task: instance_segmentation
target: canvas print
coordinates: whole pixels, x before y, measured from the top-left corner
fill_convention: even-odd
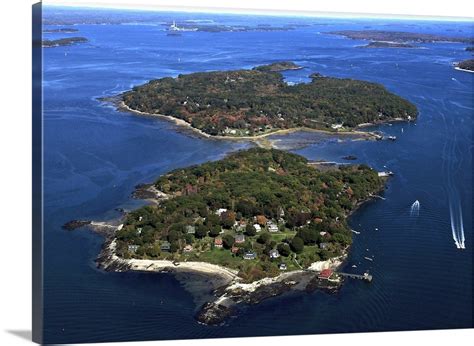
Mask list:
[[[472,21],[461,18],[399,18],[387,16],[242,13],[103,8],[63,7],[47,3],[34,6],[35,40],[35,106],[36,174],[38,227],[33,228],[35,244],[35,340],[46,343],[68,343],[416,330],[472,327],[472,141],[474,38]]]

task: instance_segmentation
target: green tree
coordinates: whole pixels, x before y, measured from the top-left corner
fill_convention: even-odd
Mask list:
[[[233,245],[235,240],[233,236],[231,234],[227,234],[222,237],[223,242],[223,246],[227,249],[230,249]]]
[[[257,242],[261,244],[265,244],[270,241],[271,237],[271,236],[268,232],[264,232],[258,237]]]
[[[200,239],[204,238],[208,233],[209,229],[209,228],[204,225],[197,225],[196,228],[195,233],[195,237],[199,238]]]
[[[300,253],[303,251],[304,247],[304,241],[300,238],[296,236],[291,240],[290,245],[291,249],[296,253]]]
[[[255,236],[257,232],[256,233],[256,229],[252,226],[254,225],[248,224],[247,224],[245,228],[245,234],[248,236]]]
[[[280,243],[277,245],[277,249],[280,254],[285,257],[289,256],[291,252],[290,246],[288,244],[284,243]]]
[[[221,227],[218,225],[215,225],[211,226],[211,227],[209,231],[209,236],[213,237],[217,237],[220,233],[221,231]]]

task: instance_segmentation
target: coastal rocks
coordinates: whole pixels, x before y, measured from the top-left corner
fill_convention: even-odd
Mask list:
[[[101,251],[99,255],[96,259],[97,268],[101,269],[105,271],[114,272],[121,272],[130,270],[131,265],[126,262],[121,260],[115,256],[111,250],[111,248],[113,245],[113,240],[109,239],[104,242]]]
[[[135,190],[132,194],[132,197],[136,199],[150,200],[154,200],[155,201],[159,199],[163,199],[168,197],[167,195],[160,191],[156,189],[156,187],[152,184],[140,184],[135,186]]]
[[[201,308],[195,318],[200,323],[207,325],[217,325],[221,324],[236,311],[230,306],[226,306],[222,304],[214,302],[206,302]]]
[[[71,220],[63,225],[62,228],[66,230],[71,231],[91,224],[92,221],[88,220]]]
[[[347,160],[357,160],[357,157],[352,155],[348,155],[343,157],[342,158],[342,159]]]

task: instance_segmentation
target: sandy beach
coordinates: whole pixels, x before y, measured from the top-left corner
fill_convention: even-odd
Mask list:
[[[115,266],[119,264],[121,268],[125,267],[132,271],[149,272],[166,272],[171,271],[196,272],[202,274],[213,275],[217,275],[226,279],[230,283],[226,290],[233,290],[237,289],[249,292],[253,292],[259,287],[272,284],[286,279],[296,274],[306,272],[318,272],[329,268],[335,271],[339,268],[345,259],[345,255],[324,261],[313,262],[306,270],[300,270],[284,272],[277,276],[273,277],[268,277],[249,283],[242,283],[237,270],[232,269],[205,262],[186,261],[182,262],[175,262],[167,260],[131,259],[125,259],[118,257],[115,253],[116,245],[115,238],[107,246],[105,250],[109,253],[107,261],[103,261],[101,264],[105,269]]]
[[[461,71],[465,72],[474,73],[474,71],[469,70],[460,68],[461,67],[455,67],[455,70]]]
[[[125,259],[118,257],[115,253],[116,243],[114,238],[110,243],[105,250],[109,253],[108,261],[104,261],[100,264],[106,269],[119,264],[128,268],[128,270],[147,272],[179,271],[186,271],[195,272],[212,275],[218,275],[223,277],[230,281],[241,279],[237,276],[238,271],[213,264],[205,262],[174,262],[178,265],[175,265],[172,261],[164,260],[131,259]]]

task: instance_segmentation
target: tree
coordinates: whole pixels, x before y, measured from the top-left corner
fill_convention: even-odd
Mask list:
[[[267,222],[267,218],[263,215],[258,215],[256,218],[258,224],[261,224],[259,225],[264,226]]]
[[[197,227],[196,225],[195,236],[196,237],[200,239],[204,238],[208,233],[209,229],[204,225],[198,225]]]
[[[288,244],[284,243],[280,243],[279,245],[278,243],[277,249],[280,254],[285,257],[289,256],[291,252],[290,246]]]
[[[230,249],[233,245],[235,240],[233,236],[231,234],[227,234],[222,237],[223,242],[223,246],[227,249]]]
[[[296,253],[300,253],[303,251],[304,247],[304,241],[300,238],[296,236],[291,240],[290,245],[291,249]]]
[[[209,231],[209,236],[213,237],[217,237],[220,233],[221,231],[221,227],[218,225],[215,225],[211,226],[211,227]]]
[[[226,211],[221,214],[221,223],[224,228],[230,228],[234,225],[236,218],[236,213],[232,211]]]
[[[271,237],[269,233],[268,232],[264,232],[258,237],[257,241],[261,244],[265,244],[270,241]]]
[[[179,246],[178,242],[171,242],[170,247],[170,252],[174,253],[178,251],[179,247]]]
[[[248,236],[255,236],[257,232],[256,231],[255,227],[253,225],[249,224],[247,224],[245,230],[245,234]]]

